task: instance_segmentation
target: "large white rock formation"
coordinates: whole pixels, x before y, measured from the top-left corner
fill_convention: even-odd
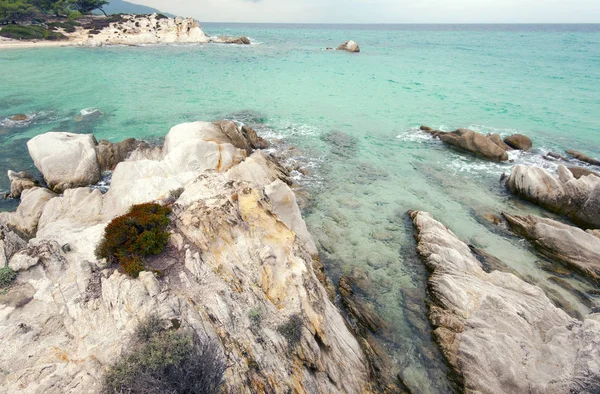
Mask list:
[[[129,337],[139,322],[151,313],[157,313],[161,319],[178,319],[184,327],[193,328],[205,340],[211,338],[219,344],[228,366],[225,378],[225,392],[372,393],[368,365],[357,342],[316,276],[314,267],[317,252],[288,185],[280,180],[281,171],[259,151],[249,156],[235,136],[234,123],[216,123],[193,123],[174,127],[167,137],[160,157],[156,160],[148,159],[146,154],[134,155],[116,166],[110,191],[104,195],[87,187],[67,189],[62,196],[48,195],[49,200],[30,208],[22,205],[20,215],[33,218],[33,238],[26,244],[13,233],[0,239],[0,255],[19,273],[16,281],[0,299],[0,370],[0,385],[5,392],[92,393],[100,391],[103,372],[124,352]],[[172,203],[171,240],[167,250],[147,263],[162,270],[164,278],[146,270],[136,279],[131,279],[95,257],[94,250],[108,221],[135,203],[159,201],[165,198]],[[294,314],[300,317],[300,342],[291,345],[277,328]],[[250,311],[260,317],[260,325],[250,318]],[[24,192],[24,201],[28,194],[42,189],[31,189]],[[11,232],[0,223],[0,231]]]

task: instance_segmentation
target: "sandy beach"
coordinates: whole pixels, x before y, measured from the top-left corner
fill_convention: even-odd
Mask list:
[[[78,44],[75,42],[70,40],[66,41],[28,41],[5,39],[0,39],[0,50],[5,49],[21,49],[34,48],[57,47],[62,47],[75,46]]]

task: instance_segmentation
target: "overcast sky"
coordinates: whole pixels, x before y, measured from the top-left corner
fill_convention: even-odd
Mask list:
[[[600,22],[600,0],[127,0],[136,3],[151,6],[167,12],[183,16],[191,16],[203,22],[244,22],[315,23],[596,23]]]

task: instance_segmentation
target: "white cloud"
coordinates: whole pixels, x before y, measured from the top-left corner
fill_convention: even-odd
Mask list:
[[[129,0],[133,2],[150,6],[164,11],[186,16],[192,16],[204,22],[235,22],[324,23],[596,23],[600,22],[600,0],[400,0],[225,0]]]

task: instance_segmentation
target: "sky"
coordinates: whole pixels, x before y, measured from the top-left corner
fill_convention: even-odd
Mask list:
[[[127,0],[134,3],[147,5],[163,11],[183,16],[191,16],[203,22],[316,23],[600,23],[600,0]]]

